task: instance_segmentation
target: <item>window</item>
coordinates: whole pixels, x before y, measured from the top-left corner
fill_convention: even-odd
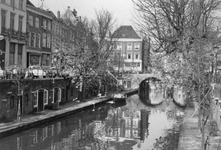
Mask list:
[[[15,107],[15,96],[11,95],[13,96],[10,96],[10,107],[11,109]]]
[[[33,100],[34,104],[34,107],[37,107],[38,103],[38,93],[37,95],[38,91],[36,91],[32,93]]]
[[[217,54],[217,61],[221,61],[221,55],[219,54]]]
[[[19,9],[23,10],[23,0],[19,0]]]
[[[43,33],[43,41],[42,46],[45,47],[46,47],[46,33]]]
[[[132,59],[131,55],[133,54],[131,53],[127,53],[127,59],[131,60]]]
[[[10,29],[14,30],[15,19],[15,15],[16,14],[12,13],[10,15]]]
[[[35,134],[31,134],[34,135],[30,137],[33,137],[32,142],[33,144],[37,144],[38,142],[38,131],[37,130],[33,133]]]
[[[1,10],[1,25],[2,27],[6,27],[6,11],[5,10]]]
[[[23,16],[19,16],[19,19],[18,30],[22,32],[23,19]]]
[[[11,0],[10,5],[13,7],[15,7],[15,0]]]
[[[125,67],[130,67],[131,65],[131,63],[127,62],[125,62]]]
[[[61,130],[61,122],[57,122],[57,134],[59,134]]]
[[[28,44],[27,42],[28,46],[31,46],[31,32],[28,32]]]
[[[135,50],[139,50],[140,48],[140,43],[134,43],[134,48]]]
[[[133,120],[133,128],[138,128],[138,124],[137,120]]]
[[[135,53],[134,55],[136,56],[134,56],[137,61],[139,58],[139,53]]]
[[[39,28],[39,18],[37,16],[35,19],[35,27],[38,28]]]
[[[33,16],[29,15],[29,25],[32,26],[33,26]]]
[[[53,136],[54,134],[54,124],[52,124],[51,127],[51,134],[49,135]]]
[[[48,103],[48,90],[44,90],[44,105],[47,105]]]
[[[127,81],[127,88],[131,88],[131,81]]]
[[[43,130],[43,142],[48,136],[48,127],[44,127]]]
[[[50,48],[51,46],[51,39],[50,34],[47,34],[47,47]]]
[[[22,53],[23,45],[22,44],[18,44],[18,65],[22,65]]]
[[[133,130],[133,135],[134,137],[138,137],[138,131],[137,130]]]
[[[40,48],[40,44],[41,38],[40,34],[37,33],[36,36],[36,47],[39,48]]]
[[[54,88],[53,91],[53,96],[52,103],[59,102],[61,102],[61,88]]]
[[[9,65],[14,65],[15,63],[15,43],[10,43],[10,47],[9,58]]]
[[[128,138],[130,138],[130,130],[126,129],[125,133],[125,137]]]
[[[127,50],[132,50],[132,43],[127,43]]]
[[[43,19],[43,28],[46,29],[46,21],[47,20]]]
[[[117,50],[122,50],[122,43],[117,43]]]
[[[58,102],[61,102],[61,88],[58,88]]]
[[[33,32],[31,36],[31,46],[34,47],[35,47],[36,35],[37,34]]]
[[[51,31],[51,23],[52,22],[48,21],[48,30]]]
[[[130,129],[131,125],[131,120],[130,119],[126,119],[126,127],[129,127]]]

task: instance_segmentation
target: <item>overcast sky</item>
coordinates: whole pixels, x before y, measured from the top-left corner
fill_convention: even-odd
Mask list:
[[[108,10],[113,13],[114,18],[118,19],[117,20],[117,24],[118,26],[123,25],[133,25],[132,21],[132,15],[134,11],[133,9],[133,5],[132,0],[44,0],[44,8],[48,8],[53,11],[56,16],[58,10],[62,11],[61,12],[61,15],[67,8],[69,5],[72,11],[75,8],[77,11],[79,16],[84,16],[90,19],[95,18],[95,10],[100,10],[103,8]],[[36,6],[40,6],[41,4],[41,0],[29,0]]]

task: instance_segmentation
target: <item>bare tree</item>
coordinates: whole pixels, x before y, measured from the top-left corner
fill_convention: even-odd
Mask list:
[[[210,64],[211,60],[210,54],[213,53],[211,48],[217,41],[217,18],[213,18],[213,12],[217,9],[221,2],[220,0],[168,0],[170,1],[162,0],[151,0],[147,1],[143,0],[134,0],[134,3],[138,11],[138,23],[142,31],[145,31],[151,40],[151,49],[153,54],[157,61],[158,62],[152,64],[155,68],[159,68],[165,74],[169,75],[175,83],[188,88],[192,88],[194,92],[193,96],[199,105],[199,110],[198,114],[199,122],[199,127],[202,134],[202,142],[201,149],[204,149],[205,140],[204,135],[205,137],[204,127],[210,115],[210,99],[209,95],[210,91],[210,85],[208,69]],[[163,62],[159,64],[159,59],[166,59],[167,63]],[[160,53],[160,55],[155,55],[156,53]]]

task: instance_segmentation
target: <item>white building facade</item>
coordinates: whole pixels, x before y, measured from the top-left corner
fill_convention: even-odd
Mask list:
[[[114,33],[112,41],[113,39],[115,46],[114,52],[115,54],[115,60],[117,55],[119,63],[114,66],[115,71],[119,69],[120,72],[126,72],[137,73],[142,71],[142,40],[136,33],[131,26],[122,26]]]
[[[11,65],[19,65],[23,67],[27,66],[26,65],[26,51],[25,53],[26,45],[26,6],[27,0],[1,0],[0,3],[0,9],[1,13],[0,18],[1,22],[0,27],[0,35],[4,35],[4,39],[0,41],[0,65],[2,69],[4,69]]]

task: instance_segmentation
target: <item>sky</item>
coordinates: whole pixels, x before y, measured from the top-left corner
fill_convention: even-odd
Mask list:
[[[104,9],[109,11],[112,12],[113,16],[116,20],[116,24],[119,26],[124,25],[133,25],[133,23],[132,19],[133,15],[132,15],[134,11],[133,4],[132,0],[44,0],[44,8],[53,11],[56,16],[59,9],[62,15],[62,12],[63,14],[69,5],[71,10],[76,9],[77,11],[78,16],[86,17],[89,19],[95,19],[95,11],[100,11],[98,10]],[[43,2],[40,0],[29,0],[36,6],[40,6]]]

